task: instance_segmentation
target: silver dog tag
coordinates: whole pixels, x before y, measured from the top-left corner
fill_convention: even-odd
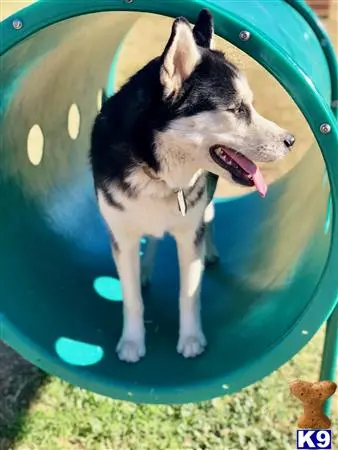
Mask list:
[[[187,206],[185,197],[184,192],[181,188],[177,193],[178,206],[182,216],[185,216],[187,212]]]

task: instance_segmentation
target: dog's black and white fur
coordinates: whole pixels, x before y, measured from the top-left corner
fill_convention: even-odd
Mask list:
[[[194,357],[202,353],[206,345],[200,318],[200,287],[205,263],[217,260],[217,253],[212,242],[210,224],[213,218],[212,198],[219,175],[231,179],[231,174],[212,159],[209,150],[214,144],[222,144],[256,161],[273,161],[283,157],[289,149],[287,132],[258,114],[252,105],[253,95],[243,74],[218,51],[212,49],[213,31],[213,18],[207,10],[202,10],[193,29],[184,17],[174,21],[170,38],[162,55],[151,61],[131,78],[115,95],[106,101],[93,126],[90,157],[100,212],[111,232],[112,250],[123,289],[124,303],[124,317],[123,332],[117,347],[119,359],[129,362],[136,362],[146,354],[141,286],[150,276],[155,248],[155,240],[167,232],[173,235],[177,242],[180,271],[180,326],[177,350],[185,357]],[[146,235],[151,237],[141,276],[139,252],[139,240]],[[179,208],[178,195],[182,199]]]

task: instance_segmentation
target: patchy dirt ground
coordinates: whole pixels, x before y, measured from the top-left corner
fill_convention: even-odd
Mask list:
[[[291,168],[308,148],[312,139],[311,133],[304,119],[289,97],[271,76],[267,76],[262,84],[262,77],[263,69],[249,58],[236,52],[227,44],[218,40],[217,44],[227,52],[247,73],[257,97],[257,106],[261,113],[267,115],[272,119],[277,121],[291,131],[297,123],[298,149],[281,164],[271,167],[265,172],[269,183],[281,176]],[[43,376],[40,371],[26,362],[0,341],[0,429],[10,423],[18,413],[28,402],[42,380]],[[126,43],[127,52],[121,61],[119,82],[139,66],[142,62],[139,55],[147,59],[158,52],[162,47],[168,28],[163,26],[168,19],[160,19],[155,28],[150,17],[141,19],[129,37]],[[338,48],[338,3],[334,0],[330,19],[323,21],[333,39],[336,49]],[[0,15],[2,19],[31,2],[5,0],[0,2]],[[9,446],[9,440],[0,437],[0,450],[7,450]],[[229,187],[222,184],[218,190],[221,195],[225,187],[229,194]],[[244,192],[233,189],[230,195],[236,195]],[[271,97],[274,97],[275,109],[271,110]],[[139,36],[143,38],[140,43]]]

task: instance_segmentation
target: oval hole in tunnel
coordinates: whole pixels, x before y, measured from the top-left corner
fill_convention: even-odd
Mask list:
[[[43,157],[44,147],[44,136],[42,130],[38,124],[34,124],[30,130],[27,137],[27,154],[30,161],[32,165],[37,166],[41,163]]]
[[[55,344],[55,348],[56,352],[61,359],[65,362],[72,365],[77,366],[88,366],[96,364],[102,360],[104,353],[103,349],[99,346],[75,340],[68,338],[62,337],[57,340]]]
[[[123,300],[123,295],[120,280],[116,278],[105,276],[95,278],[93,286],[96,293],[101,297],[105,299],[110,301],[119,302]]]
[[[98,92],[97,97],[97,110],[100,111],[102,107],[103,101],[103,91],[101,88]]]
[[[71,139],[76,140],[79,134],[80,128],[80,112],[78,107],[74,102],[69,109],[68,118],[68,132]]]

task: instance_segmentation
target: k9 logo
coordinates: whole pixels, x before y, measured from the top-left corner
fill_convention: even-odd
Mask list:
[[[301,430],[297,430],[297,450],[304,449],[311,449],[315,450],[328,449],[332,449],[332,430]]]

